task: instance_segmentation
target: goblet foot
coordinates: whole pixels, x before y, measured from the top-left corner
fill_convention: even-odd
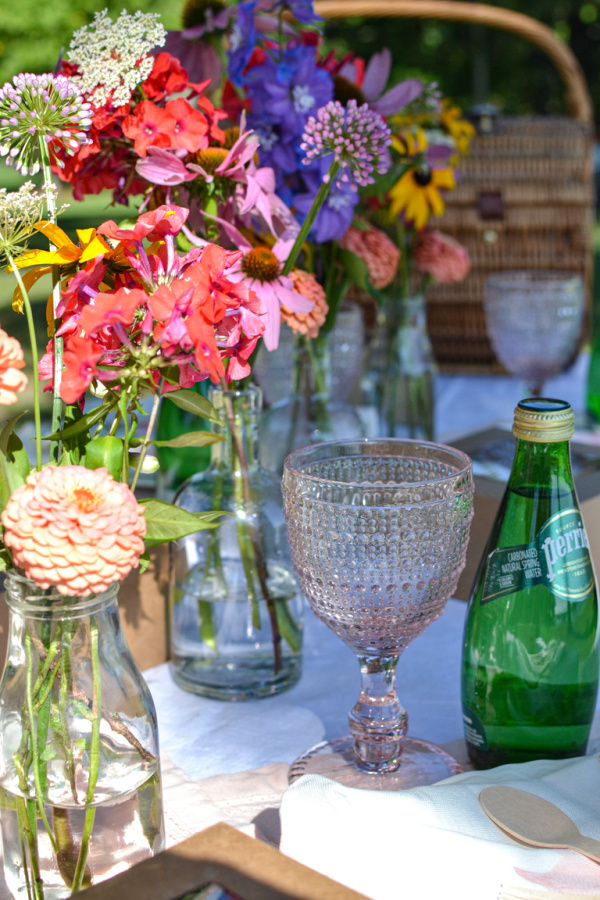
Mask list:
[[[292,764],[289,779],[291,784],[303,774],[320,774],[346,786],[372,790],[401,790],[421,785],[431,784],[463,771],[461,764],[448,752],[436,745],[423,740],[412,738],[404,738],[400,765],[395,772],[379,773],[363,771],[356,767],[354,755],[354,737],[346,736],[317,744]]]

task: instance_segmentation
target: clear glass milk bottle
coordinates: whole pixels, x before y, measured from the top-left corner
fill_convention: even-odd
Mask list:
[[[165,844],[156,719],[152,698],[126,644],[121,627],[117,603],[118,583],[96,597],[68,597],[42,589],[13,570],[6,577],[6,599],[11,614],[6,666],[0,685],[0,815],[5,876],[13,896],[33,900],[57,900],[124,870],[161,850]]]
[[[573,433],[573,412],[568,403],[558,400],[535,398],[521,401],[515,411],[513,431],[518,443],[508,485],[482,559],[469,602],[463,646],[462,698],[466,737],[470,758],[478,768],[542,758],[563,758],[585,754],[596,704],[599,666],[598,596],[586,535],[572,476],[568,442]]]

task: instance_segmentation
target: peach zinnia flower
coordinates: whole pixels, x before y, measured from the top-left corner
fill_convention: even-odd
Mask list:
[[[361,229],[351,226],[340,241],[340,246],[353,253],[364,261],[368,270],[369,279],[374,288],[382,289],[391,283],[397,272],[400,256],[399,249],[389,237],[379,229],[372,227]]]
[[[138,563],[144,548],[143,536],[147,531],[143,510],[127,485],[115,481],[105,467],[92,470],[77,465],[61,466],[48,465],[26,477],[26,483],[14,491],[0,517],[4,530],[4,542],[12,552],[13,563],[41,588],[54,588],[63,595],[85,596],[104,591],[114,582],[122,580]]]
[[[289,276],[293,283],[294,290],[313,301],[314,305],[310,312],[292,312],[283,303],[280,308],[281,320],[287,323],[294,333],[299,333],[311,339],[317,337],[320,329],[325,321],[328,311],[328,306],[324,289],[317,281],[313,275],[300,269],[292,269]]]
[[[467,249],[449,236],[434,230],[425,230],[420,233],[414,254],[414,259],[417,269],[424,274],[430,275],[434,280],[440,283],[449,283],[461,281],[465,278],[470,269],[470,261]]]
[[[25,365],[23,351],[18,340],[9,336],[5,331],[0,328],[0,405],[9,405],[17,401],[17,393],[24,390],[28,381],[27,376],[21,370]]]

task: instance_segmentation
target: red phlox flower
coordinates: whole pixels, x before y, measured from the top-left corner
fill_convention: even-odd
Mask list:
[[[224,143],[225,136],[222,130],[218,125],[218,122],[228,117],[228,114],[222,109],[216,107],[203,92],[210,82],[210,78],[205,81],[195,84],[189,83],[190,92],[188,99],[194,99],[196,106],[203,112],[206,117],[208,125],[208,136],[211,143],[216,143],[220,144]]]
[[[120,228],[114,220],[109,220],[98,227],[97,233],[114,240],[140,242],[145,238],[152,240],[161,240],[165,235],[177,235],[189,214],[188,209],[174,205],[163,205],[139,216],[134,228]]]
[[[209,145],[208,131],[209,127],[206,118],[202,112],[193,108],[187,100],[181,98],[168,101],[165,108],[175,121],[174,133],[172,137],[172,147],[182,147],[191,153],[204,149]]]
[[[104,329],[111,327],[118,323],[126,327],[132,326],[136,311],[140,306],[146,307],[148,298],[144,291],[136,289],[121,288],[114,292],[99,293],[90,304],[83,309],[80,318],[80,326],[87,335],[92,335]]]
[[[64,368],[60,384],[60,395],[62,400],[68,404],[76,403],[88,388],[93,378],[99,374],[96,364],[104,354],[104,348],[88,337],[83,337],[79,335],[72,335],[65,344],[63,355]]]
[[[169,147],[173,146],[173,136],[175,131],[176,121],[172,115],[149,100],[144,100],[137,105],[134,112],[125,118],[122,125],[122,129],[125,136],[133,140],[135,153],[140,157],[144,157],[149,146]]]
[[[56,318],[61,321],[56,333],[60,336],[72,333],[78,329],[81,312],[97,294],[106,272],[107,265],[103,257],[98,257],[87,262],[85,267],[75,274],[62,290],[60,299],[56,309]]]
[[[258,337],[250,339],[244,337],[231,346],[228,344],[222,354],[227,358],[226,375],[227,382],[235,381],[248,376],[252,370],[248,360],[255,348],[258,341]]]
[[[151,73],[141,86],[143,92],[146,98],[156,101],[164,99],[167,95],[180,93],[184,91],[188,84],[188,73],[179,60],[166,51],[157,54]]]
[[[41,357],[38,362],[38,377],[39,381],[47,381],[44,387],[44,391],[48,391],[53,389],[54,365],[54,357],[53,353],[54,343],[54,339],[52,339],[47,343],[46,351]]]
[[[218,383],[224,375],[224,366],[219,351],[214,330],[214,325],[206,319],[200,311],[195,311],[185,322],[188,333],[194,347],[194,355],[197,367],[200,373],[205,373],[214,383]]]
[[[232,82],[228,78],[224,84],[221,97],[221,102],[224,110],[231,121],[236,122],[240,119],[242,112],[251,110],[251,102],[250,98],[240,99],[239,95]]]

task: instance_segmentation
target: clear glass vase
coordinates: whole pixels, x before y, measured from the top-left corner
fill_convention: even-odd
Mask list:
[[[425,297],[423,292],[404,297],[400,288],[392,286],[386,295],[383,307],[378,311],[376,332],[369,349],[367,366],[362,381],[362,408],[365,412],[365,423],[370,436],[411,438],[425,440],[434,440],[434,383],[436,368],[432,348],[427,330]]]
[[[263,414],[260,425],[260,446],[263,466],[281,476],[285,459],[291,451],[307,445],[338,439],[359,439],[365,436],[363,423],[359,414],[352,406],[332,396],[332,368],[329,336],[321,333],[317,338],[311,339],[299,335],[294,338],[293,369],[293,392],[291,396],[274,404]],[[360,357],[360,348],[356,348],[356,355]]]
[[[156,716],[150,692],[126,644],[121,627],[117,602],[118,583],[96,597],[68,597],[40,588],[13,570],[6,576],[6,598],[10,611],[9,642],[6,665],[0,686],[0,815],[5,878],[13,896],[33,900],[57,900],[124,870],[164,849],[164,830]]]
[[[260,389],[252,387],[245,391],[212,390],[210,396],[224,427],[215,426],[225,439],[213,445],[210,468],[187,481],[176,496],[175,504],[191,512],[222,510],[227,514],[215,528],[197,532],[172,545],[170,595],[171,631],[171,666],[175,681],[184,689],[220,700],[242,700],[275,694],[292,686],[301,675],[303,600],[291,569],[283,516],[280,479],[262,468],[258,459],[258,422],[262,401]]]

